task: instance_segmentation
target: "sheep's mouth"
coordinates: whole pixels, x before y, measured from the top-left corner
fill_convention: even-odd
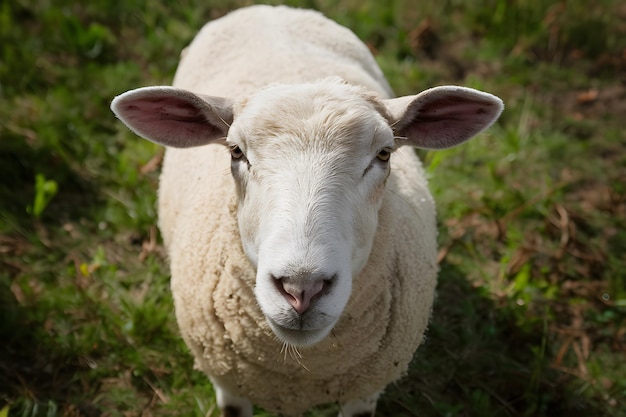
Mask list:
[[[277,326],[292,331],[316,331],[324,328],[327,324],[326,316],[316,311],[309,311],[301,315],[291,311],[287,312],[282,312],[279,318],[273,318],[268,316],[267,319]]]
[[[307,325],[307,320],[300,320],[298,326],[285,326],[280,324],[268,317],[267,319],[274,334],[282,341],[298,347],[305,347],[314,345],[324,339],[330,332],[334,326],[334,321],[320,328],[312,328],[311,325]]]

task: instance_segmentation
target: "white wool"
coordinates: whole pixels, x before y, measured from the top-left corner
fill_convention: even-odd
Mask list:
[[[228,151],[218,144],[189,150],[167,149],[159,193],[160,226],[171,257],[172,286],[181,333],[194,353],[197,367],[266,409],[288,415],[298,415],[315,404],[348,401],[374,394],[404,374],[415,350],[420,343],[429,318],[436,281],[436,235],[434,209],[419,162],[411,148],[402,148],[393,155],[391,172],[379,217],[379,230],[370,259],[364,271],[354,279],[351,299],[331,337],[310,349],[300,349],[301,359],[280,351],[283,347],[270,330],[254,299],[253,291],[255,273],[242,250],[235,216],[237,201],[233,180],[228,173],[230,166]],[[352,84],[362,86],[384,97],[391,95],[391,90],[367,49],[350,31],[325,19],[317,12],[258,6],[237,11],[205,26],[187,50],[176,74],[174,86],[215,96],[244,97],[269,84],[313,81],[331,75],[340,77]],[[280,14],[288,14],[290,26],[273,23],[281,20]],[[270,33],[256,26],[271,27]]]

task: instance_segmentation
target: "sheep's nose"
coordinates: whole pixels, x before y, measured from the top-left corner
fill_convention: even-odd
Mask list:
[[[302,315],[309,309],[313,300],[322,293],[322,292],[331,281],[322,279],[294,279],[287,277],[283,277],[279,278],[275,278],[275,283],[279,291],[298,314]]]

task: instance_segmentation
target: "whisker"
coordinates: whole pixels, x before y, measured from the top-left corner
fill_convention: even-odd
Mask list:
[[[300,360],[303,358],[296,346],[292,345],[291,344],[292,352],[292,359],[293,359],[304,369],[310,373],[310,369]]]
[[[218,115],[218,118],[229,128],[232,126],[226,122],[223,118]]]
[[[282,344],[280,352],[281,353],[283,354],[283,360],[286,364],[287,360],[287,354],[289,346],[287,342],[282,342]]]
[[[289,358],[293,360],[300,366],[307,371],[310,372],[310,369],[302,362],[303,356],[295,345],[291,345],[290,343],[282,341],[280,352],[283,356],[283,360],[286,364],[287,360],[287,355],[289,355]]]
[[[296,346],[292,345],[292,351],[294,355],[293,356],[294,359],[302,359],[302,355],[301,354]]]
[[[400,122],[400,119],[397,120],[390,124],[390,127],[393,128]]]

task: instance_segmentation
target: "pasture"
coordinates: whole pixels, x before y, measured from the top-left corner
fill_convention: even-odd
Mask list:
[[[397,95],[413,94],[434,85],[456,84],[492,92],[503,99],[507,108],[495,126],[467,144],[447,151],[421,152],[438,208],[441,270],[437,298],[426,342],[419,348],[407,377],[387,389],[379,404],[378,415],[391,417],[626,416],[626,31],[626,6],[620,1],[485,0],[463,1],[293,0],[285,4],[316,9],[349,28],[368,44]],[[108,110],[112,97],[134,87],[170,83],[181,51],[205,22],[251,2],[242,0],[180,1],[147,0],[74,2],[68,1],[20,1],[0,2],[0,417],[84,417],[219,416],[208,378],[193,369],[193,361],[176,329],[167,266],[156,224],[155,203],[162,149],[130,133]],[[334,416],[333,405],[310,412],[310,417]]]

